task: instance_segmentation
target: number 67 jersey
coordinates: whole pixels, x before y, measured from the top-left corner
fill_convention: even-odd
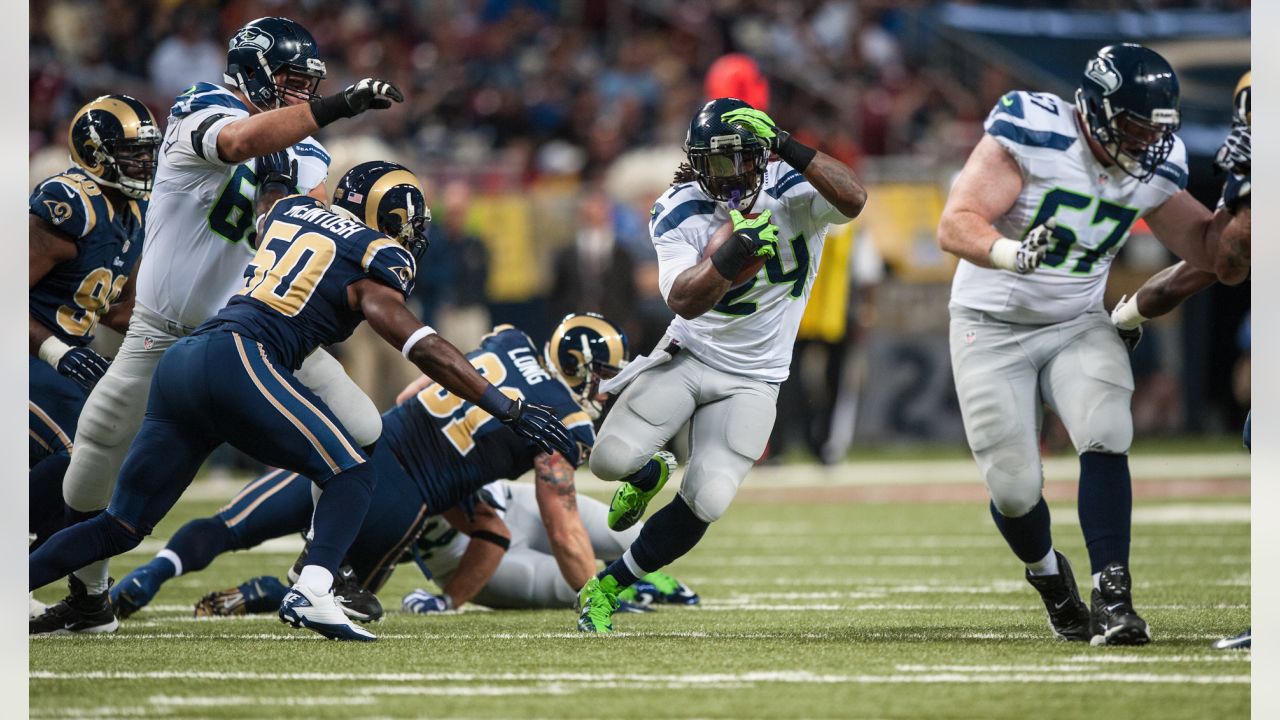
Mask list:
[[[1108,269],[1135,222],[1164,203],[1187,185],[1186,149],[1176,136],[1172,153],[1148,182],[1136,180],[1117,166],[1105,167],[1095,158],[1082,132],[1074,105],[1052,94],[1015,91],[1002,96],[988,116],[983,127],[1016,161],[1023,178],[1023,189],[1012,208],[993,224],[1005,237],[1019,239],[1051,218],[1057,219],[1054,238],[1038,270],[1026,275],[980,267],[961,259],[953,281],[951,301],[957,305],[986,313],[1005,322],[1041,325],[1069,320],[1101,306]]]
[[[364,319],[359,311],[350,307],[347,290],[351,284],[366,277],[393,288],[407,298],[412,292],[416,270],[414,257],[400,243],[346,215],[335,213],[321,201],[301,194],[278,200],[266,217],[258,251],[243,272],[242,289],[212,318],[196,332],[227,328],[259,341],[278,363],[297,371],[305,357],[321,346],[344,341]]]

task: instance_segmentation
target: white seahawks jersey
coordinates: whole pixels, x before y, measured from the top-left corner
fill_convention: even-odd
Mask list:
[[[244,270],[255,253],[248,241],[253,231],[256,184],[253,158],[241,164],[228,164],[219,158],[216,142],[219,132],[227,125],[251,113],[227,88],[200,82],[177,98],[168,119],[146,221],[146,235],[136,291],[138,303],[166,318],[194,328],[218,311],[244,284]],[[290,148],[289,155],[298,161],[299,190],[304,193],[325,182],[330,160],[321,145],[309,137]]]
[[[677,316],[668,329],[669,334],[701,361],[719,370],[768,382],[783,382],[788,376],[794,341],[817,272],[828,225],[848,221],[798,172],[782,161],[769,162],[762,188],[751,212],[772,211],[771,222],[778,226],[778,257],[769,259],[755,277],[727,292],[713,309],[690,321]],[[651,212],[650,232],[659,260],[659,286],[664,299],[668,297],[675,281],[683,271],[697,264],[715,231],[729,222],[729,211],[725,203],[716,202],[692,182],[676,185],[658,199]]]
[[[442,578],[451,576],[457,569],[469,543],[469,537],[453,528],[442,516],[438,515],[429,520],[418,540],[421,559],[433,578]],[[497,480],[487,484],[478,492],[492,508],[500,519],[505,519],[508,505],[513,499],[508,480]]]
[[[1126,240],[1133,224],[1186,186],[1188,176],[1185,145],[1176,137],[1172,152],[1150,180],[1140,183],[1117,166],[1105,167],[1095,158],[1082,134],[1074,105],[1052,94],[1015,91],[1002,96],[985,121],[985,130],[1010,153],[1022,171],[1023,189],[1011,210],[993,224],[1005,237],[1018,239],[1050,218],[1056,218],[1057,229],[1040,269],[1026,275],[980,267],[961,259],[952,284],[952,302],[1008,322],[1031,324],[1048,324],[1066,321],[1101,306],[1107,273],[1114,257]]]

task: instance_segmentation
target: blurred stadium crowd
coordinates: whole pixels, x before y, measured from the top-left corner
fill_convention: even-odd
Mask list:
[[[319,137],[333,154],[332,178],[359,161],[381,156],[406,163],[426,179],[435,220],[416,300],[428,321],[464,348],[497,321],[515,322],[539,339],[568,310],[597,309],[626,327],[639,354],[647,351],[671,317],[656,290],[656,264],[646,229],[649,206],[670,181],[691,114],[708,94],[734,94],[764,107],[800,139],[850,163],[873,182],[867,217],[833,232],[796,358],[797,388],[784,397],[775,448],[794,443],[834,460],[849,448],[862,380],[878,361],[865,353],[875,323],[945,339],[945,289],[951,268],[933,246],[932,229],[949,178],[977,139],[990,104],[1016,81],[1010,68],[985,60],[968,82],[959,82],[921,37],[920,15],[935,3],[882,0],[810,0],[806,2],[641,0],[247,0],[180,2],[172,0],[54,0],[30,5],[30,171],[33,182],[66,166],[66,124],[80,104],[109,91],[135,95],[163,119],[175,95],[197,80],[220,81],[228,36],[249,18],[281,14],[302,22],[315,35],[329,70],[322,94],[369,75],[388,78],[403,88],[408,101],[385,113],[370,114]],[[376,402],[386,404],[413,371],[396,354],[359,335],[343,348],[343,361]],[[1146,364],[1166,378],[1135,402],[1155,403],[1149,424],[1171,432],[1199,429],[1177,396],[1188,367],[1163,360],[1159,337]],[[1248,0],[1035,0],[1028,2],[951,3],[1063,10],[1248,9]],[[906,421],[883,437],[956,438],[959,417],[952,407],[952,434]],[[1209,428],[1231,431],[1240,407],[1227,396]],[[931,315],[888,305],[922,299],[937,305]],[[912,158],[907,180],[887,158]],[[1191,368],[1207,383],[1214,367]],[[1227,338],[1229,362],[1241,355]]]

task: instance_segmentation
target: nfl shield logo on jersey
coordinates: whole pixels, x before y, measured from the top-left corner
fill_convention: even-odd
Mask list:
[[[976,332],[971,330],[971,331],[966,332],[964,339],[966,346],[974,344],[976,337]]]

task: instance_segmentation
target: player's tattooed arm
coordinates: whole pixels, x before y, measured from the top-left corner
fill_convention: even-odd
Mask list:
[[[981,267],[993,267],[990,258],[993,245],[1002,238],[1002,233],[993,226],[994,221],[1007,213],[1016,201],[1023,188],[1021,170],[1010,154],[989,135],[984,135],[970,156],[951,189],[939,221],[938,239],[941,249]]]
[[[507,525],[487,503],[477,502],[470,518],[459,506],[443,513],[443,517],[455,528],[472,538],[459,561],[457,571],[442,590],[450,599],[455,609],[472,600],[493,577],[506,551],[503,541],[509,545],[511,534]]]
[[[1245,203],[1232,216],[1230,221],[1222,231],[1215,270],[1219,281],[1227,285],[1238,285],[1248,278],[1251,267],[1251,206]]]
[[[813,159],[803,172],[804,176],[829,203],[844,216],[851,219],[855,218],[861,213],[867,201],[867,192],[853,171],[848,165],[818,150]]]
[[[552,551],[564,579],[575,589],[583,586],[596,572],[596,560],[589,536],[584,527],[577,508],[573,466],[557,453],[541,453],[534,459],[536,500]]]

